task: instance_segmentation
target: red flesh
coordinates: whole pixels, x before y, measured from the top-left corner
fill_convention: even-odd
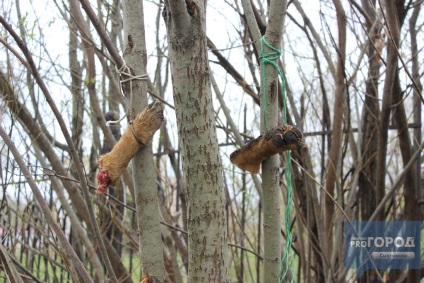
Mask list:
[[[96,191],[97,194],[104,194],[107,190],[109,187],[111,183],[111,179],[107,170],[100,170],[97,176],[98,184]]]

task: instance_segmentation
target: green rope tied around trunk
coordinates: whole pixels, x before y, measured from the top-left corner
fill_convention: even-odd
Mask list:
[[[261,53],[259,58],[262,60],[261,76],[262,92],[263,118],[265,131],[267,131],[266,119],[267,107],[267,98],[265,80],[265,64],[271,64],[277,71],[282,83],[283,120],[286,125],[287,121],[286,90],[285,80],[283,71],[276,62],[280,57],[282,53],[281,49],[276,48],[266,41],[265,37],[262,37],[261,44]],[[289,269],[289,257],[291,257],[291,261],[290,265],[294,268],[294,256],[292,248],[291,250],[292,242],[292,236],[290,228],[290,220],[292,208],[292,188],[291,173],[292,169],[291,160],[291,151],[288,151],[287,154],[285,176],[286,174],[287,192],[287,203],[285,213],[286,242],[283,256],[280,263],[280,270],[278,276],[277,282],[282,282],[286,279]],[[265,46],[269,48],[272,51],[266,54],[264,50]],[[293,270],[292,278],[291,282],[294,282],[294,275],[295,271]]]

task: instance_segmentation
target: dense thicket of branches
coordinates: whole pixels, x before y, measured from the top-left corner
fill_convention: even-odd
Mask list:
[[[270,123],[283,121],[283,101],[281,97],[281,81],[267,81],[269,101],[276,102],[264,108],[261,89],[259,38],[265,35],[282,43],[282,55],[277,61],[286,76],[288,121],[304,132],[306,147],[292,153],[293,210],[290,220],[294,256],[287,277],[295,282],[354,282],[356,273],[344,267],[343,222],[353,220],[407,220],[422,221],[423,207],[422,79],[424,70],[422,0],[353,0],[289,1],[281,39],[268,22],[273,14],[269,7],[277,7],[286,1],[238,1],[222,3],[186,0],[169,3],[115,0],[103,1],[31,1],[4,0],[0,9],[0,134],[0,180],[2,186],[0,208],[0,281],[27,282],[105,281],[108,277],[114,282],[139,282],[143,274],[161,282],[165,273],[169,282],[193,282],[202,277],[231,282],[262,282],[273,279],[286,243],[285,207],[287,202],[287,184],[284,175],[286,154],[280,155],[265,164],[265,174],[248,174],[233,166],[229,160],[230,153],[261,133],[261,116],[265,109],[274,115]],[[95,194],[97,158],[114,144],[127,124],[126,118],[118,125],[105,123],[120,118],[132,107],[137,112],[155,98],[164,104],[165,122],[152,142],[152,149],[141,153],[106,196]],[[419,270],[378,270],[397,282],[419,282],[424,273]],[[270,180],[275,189],[270,197],[268,188],[261,185],[263,180]],[[376,271],[370,271],[357,280],[364,283]],[[275,244],[277,250],[263,251],[268,244]],[[147,71],[148,80],[134,78]],[[53,221],[59,224],[65,234],[59,233]],[[122,92],[120,79],[128,79]],[[196,263],[205,264],[205,270],[197,269]],[[277,75],[267,70],[268,77]]]

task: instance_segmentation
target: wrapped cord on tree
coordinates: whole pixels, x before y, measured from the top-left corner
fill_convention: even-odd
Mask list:
[[[119,140],[111,151],[101,156],[98,161],[100,170],[97,176],[98,184],[96,192],[100,194],[105,193],[109,186],[115,184],[118,180],[130,161],[140,149],[146,145],[152,138],[154,134],[160,127],[164,119],[162,102],[156,101],[146,106],[143,111],[134,117],[133,110],[133,88],[132,84],[133,80],[146,80],[148,75],[133,76],[129,67],[124,64],[117,72],[121,75],[127,76],[127,78],[121,80],[121,83],[129,82],[129,91],[130,95],[127,116],[129,125]],[[120,121],[113,121],[109,123],[117,123]]]
[[[292,191],[291,172],[292,168],[291,163],[291,150],[288,150],[287,154],[285,176],[286,174],[287,192],[287,201],[285,213],[286,243],[284,253],[280,265],[280,271],[278,277],[278,282],[283,282],[286,278],[288,273],[290,257],[291,257],[291,262],[290,266],[294,269],[294,256],[292,248],[292,236],[290,228],[290,222],[292,207]],[[286,87],[284,73],[276,61],[281,56],[282,50],[274,47],[266,41],[265,37],[262,37],[261,42],[261,53],[259,58],[262,60],[262,65],[271,64],[277,71],[282,83],[282,87],[283,117],[284,124],[287,124]],[[265,75],[265,69],[263,66],[261,71],[262,89],[263,92],[262,97],[263,101],[262,101],[264,117],[264,128],[267,129],[266,124],[266,98]],[[265,54],[264,47],[266,46],[273,51]],[[291,281],[293,282],[294,274]],[[293,269],[293,275],[295,272]]]

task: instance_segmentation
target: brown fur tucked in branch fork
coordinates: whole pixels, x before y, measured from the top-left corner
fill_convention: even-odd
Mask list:
[[[98,162],[100,170],[97,176],[98,184],[96,192],[102,194],[107,190],[109,186],[115,184],[125,169],[130,161],[142,146],[146,145],[152,138],[154,134],[160,127],[164,118],[163,117],[163,108],[161,102],[155,101],[147,106],[141,113],[137,115],[127,128],[118,142],[113,148],[111,152],[105,154],[100,157]]]
[[[295,127],[290,125],[285,125],[281,127],[275,127],[266,133],[251,141],[231,154],[230,157],[231,162],[240,168],[251,173],[258,173],[261,163],[267,158],[275,154],[290,150],[296,150],[304,146],[302,133]]]

